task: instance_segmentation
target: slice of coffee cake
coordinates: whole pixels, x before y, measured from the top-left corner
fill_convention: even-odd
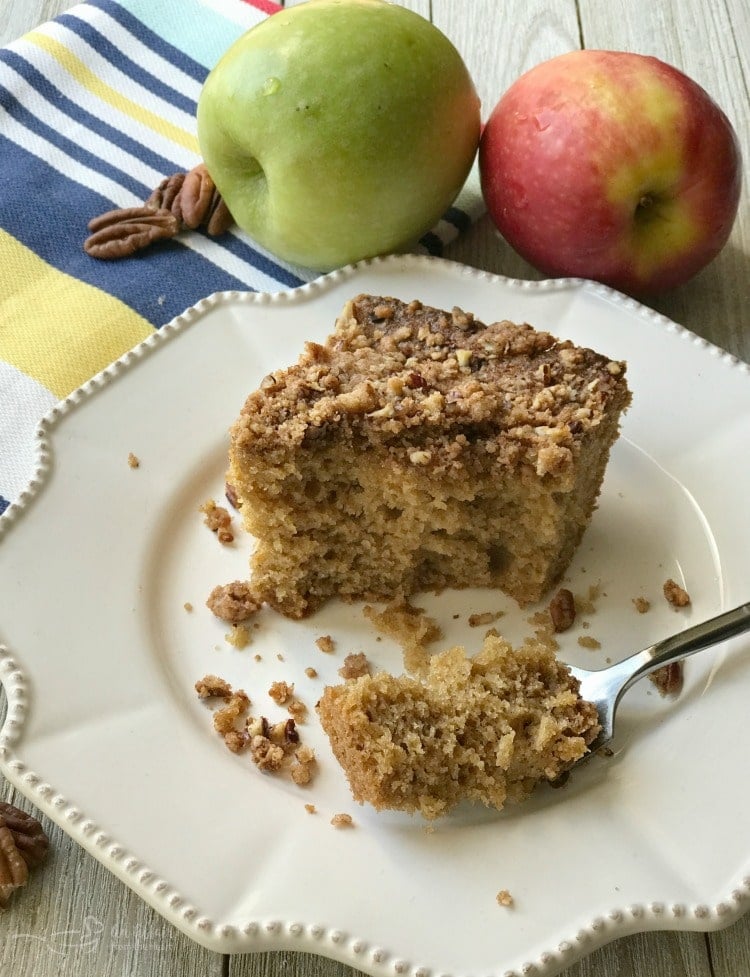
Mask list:
[[[271,375],[249,396],[231,432],[229,481],[240,499],[246,527],[258,540],[251,564],[254,593],[281,612],[298,619],[329,598],[382,600],[445,587],[497,586],[523,605],[540,599],[564,572],[592,515],[621,413],[630,400],[623,364],[526,326],[504,321],[486,325],[459,309],[447,312],[390,298],[361,295],[347,303],[326,344],[308,343],[297,364]]]

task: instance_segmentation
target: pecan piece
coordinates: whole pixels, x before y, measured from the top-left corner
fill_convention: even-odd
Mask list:
[[[683,661],[676,661],[662,667],[649,674],[649,678],[662,696],[669,696],[676,697],[682,690],[684,678]]]
[[[549,610],[554,630],[557,634],[566,631],[573,625],[576,615],[576,609],[574,596],[569,589],[561,588],[550,601]]]
[[[0,817],[12,834],[17,848],[29,868],[33,869],[42,863],[48,854],[49,842],[42,826],[38,819],[11,804],[4,802],[0,802]]]
[[[88,226],[92,233],[84,243],[84,249],[91,257],[108,260],[130,256],[157,241],[174,237],[179,232],[179,223],[176,217],[168,210],[143,206],[112,210],[90,221]]]
[[[182,189],[186,176],[184,172],[179,172],[163,179],[145,202],[145,206],[157,209],[171,210]]]
[[[26,884],[28,877],[28,866],[17,847],[14,836],[2,817],[0,817],[0,909],[6,908],[10,898],[15,890]]]

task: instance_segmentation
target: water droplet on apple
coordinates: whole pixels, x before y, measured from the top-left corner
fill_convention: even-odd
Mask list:
[[[280,89],[281,83],[279,79],[275,77],[269,77],[264,83],[262,87],[262,93],[265,95],[273,95]]]

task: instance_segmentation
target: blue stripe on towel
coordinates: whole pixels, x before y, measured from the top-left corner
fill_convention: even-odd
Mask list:
[[[158,172],[169,174],[179,169],[175,163],[149,149],[145,144],[133,138],[100,119],[70,99],[36,68],[13,50],[0,48],[0,61],[5,63],[27,82],[43,98],[56,109],[112,144],[137,158]]]
[[[174,317],[213,291],[222,290],[248,290],[248,285],[220,269],[207,259],[176,242],[162,242],[147,251],[145,260],[135,256],[127,260],[111,262],[95,260],[84,253],[82,246],[88,234],[87,223],[91,216],[106,211],[110,205],[104,198],[61,174],[0,135],[0,150],[4,163],[3,186],[4,204],[0,220],[3,228],[52,266],[119,299],[157,327]],[[46,201],[44,212],[33,213],[27,208],[30,195]]]
[[[215,243],[248,264],[248,281],[242,281],[178,241],[161,242],[146,252],[147,260],[135,256],[124,261],[111,262],[95,260],[84,253],[82,246],[87,234],[88,219],[111,208],[111,201],[58,172],[0,134],[0,152],[4,162],[3,185],[4,206],[0,215],[0,225],[49,264],[120,299],[157,327],[213,291],[249,289],[253,267],[278,282],[280,287],[296,287],[304,283],[302,279],[259,253],[251,246],[230,234]],[[27,204],[30,196],[48,201],[46,208],[32,219]],[[50,214],[55,214],[53,234],[47,219]]]
[[[68,14],[63,14],[57,18],[57,22],[65,26],[88,44],[117,69],[165,102],[194,117],[196,109],[196,102],[171,86],[159,79],[136,63],[122,50],[114,45],[108,38],[87,22]]]
[[[140,198],[144,199],[150,194],[151,189],[118,168],[113,166],[66,137],[40,120],[4,86],[0,85],[0,107],[4,108],[11,116],[28,130],[62,151],[65,155],[114,181]],[[7,161],[3,166],[7,171]]]

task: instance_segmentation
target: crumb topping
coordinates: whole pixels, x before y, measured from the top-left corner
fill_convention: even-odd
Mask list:
[[[370,673],[370,664],[366,655],[362,652],[347,655],[342,666],[339,670],[339,675],[345,679],[354,679]]]
[[[216,586],[211,592],[206,602],[206,606],[210,609],[215,616],[228,623],[238,624],[247,620],[261,608],[261,603],[255,595],[249,583],[237,580],[230,583]]]
[[[663,592],[666,600],[675,608],[681,608],[690,605],[691,599],[687,591],[675,582],[673,579],[669,578],[663,585]]]
[[[232,524],[231,517],[227,509],[222,506],[217,505],[213,499],[209,499],[200,507],[200,511],[204,513],[204,520],[205,524],[212,532],[216,533],[218,538],[221,543],[226,544],[231,543],[234,539],[234,535],[231,528]]]
[[[624,388],[625,365],[522,324],[501,321],[487,325],[456,308],[450,314],[413,301],[408,304],[393,298],[362,295],[348,302],[326,344],[309,342],[297,365],[267,376],[257,391],[250,395],[233,430],[233,442],[240,455],[245,443],[274,455],[324,436],[329,425],[346,426],[350,434],[366,440],[370,429],[381,439],[391,437],[393,452],[404,452],[413,465],[461,465],[466,448],[480,436],[487,452],[509,467],[531,462],[540,476],[568,472],[579,440],[600,423],[609,401]]]

